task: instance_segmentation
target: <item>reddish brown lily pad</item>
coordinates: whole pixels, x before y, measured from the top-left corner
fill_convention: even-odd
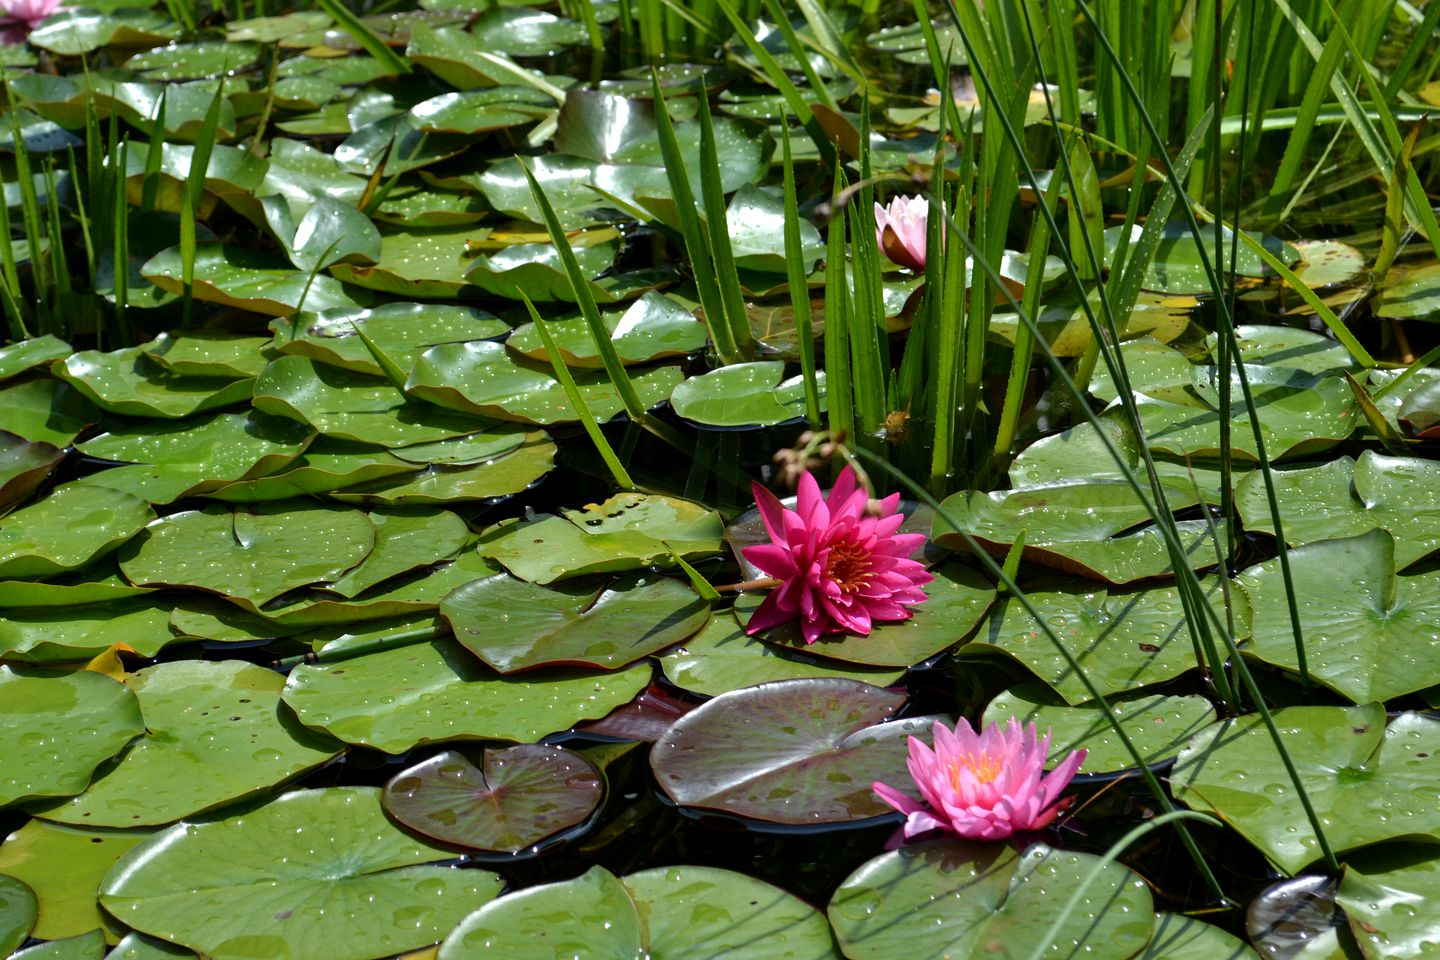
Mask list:
[[[597,808],[604,791],[600,773],[585,757],[560,747],[528,744],[484,751],[481,770],[476,768],[467,757],[457,751],[446,751],[401,772],[386,785],[382,798],[383,807],[400,823],[443,843],[498,853],[518,853],[567,828],[582,822]]]

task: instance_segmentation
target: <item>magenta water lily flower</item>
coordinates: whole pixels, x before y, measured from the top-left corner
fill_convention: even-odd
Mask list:
[[[997,722],[978,735],[962,717],[953,732],[939,721],[932,726],[934,750],[912,736],[909,740],[908,769],[925,802],[920,802],[886,784],[877,781],[871,786],[882,801],[908,817],[902,831],[907,839],[935,830],[947,831],[969,839],[1000,840],[1018,832],[1038,830],[1048,826],[1068,803],[1058,797],[1072,779],[1088,751],[1076,750],[1047,775],[1042,772],[1050,745],[1050,731],[1040,740],[1033,722],[1023,728],[1013,716],[1004,728]]]
[[[875,203],[877,240],[881,249],[893,262],[918,272],[924,272],[926,261],[929,202],[927,198],[901,195],[893,198],[887,208]]]
[[[62,9],[62,0],[0,0],[0,37],[7,43],[14,43],[23,41],[29,32],[50,16]]]
[[[874,621],[903,620],[912,616],[908,606],[923,602],[927,598],[920,586],[934,579],[919,562],[908,558],[924,541],[924,534],[897,534],[905,518],[898,512],[899,494],[880,500],[872,511],[868,492],[858,486],[853,469],[845,467],[825,500],[813,475],[805,473],[798,483],[797,510],[787,510],[773,493],[758,484],[753,485],[754,496],[771,543],[747,547],[741,550],[748,562],[782,582],[768,594],[745,628],[750,635],[798,619],[806,643],[813,643],[823,635],[848,631],[867,636]]]

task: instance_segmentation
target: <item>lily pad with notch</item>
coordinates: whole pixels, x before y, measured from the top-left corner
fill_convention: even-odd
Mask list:
[[[804,379],[799,375],[784,379],[785,364],[780,361],[758,361],[729,365],[685,380],[674,388],[670,397],[671,405],[677,415],[702,427],[724,428],[754,428],[770,426],[801,418],[805,415]],[[822,371],[817,374],[821,413],[826,410],[825,377]]]
[[[439,609],[460,643],[500,673],[512,674],[541,667],[569,666],[616,670],[685,639],[701,629],[709,618],[710,604],[679,580],[654,575],[623,578],[609,583],[575,582],[548,588],[501,575],[466,584],[443,599]]]
[[[100,910],[97,893],[100,881],[118,859],[154,832],[146,829],[122,830],[94,830],[71,827],[31,818],[0,845],[0,874],[12,876],[32,888],[40,906],[31,935],[41,940],[59,940],[103,929],[116,938],[124,931],[114,919]]]
[[[273,316],[287,316],[305,307],[314,310],[346,308],[353,309],[368,306],[370,298],[365,291],[346,286],[334,278],[323,274],[313,276],[268,253],[216,242],[199,243],[195,257],[192,292],[195,299],[231,308]],[[182,256],[177,245],[162,251],[151,258],[141,269],[142,275],[161,289],[171,293],[182,294],[184,289]]]
[[[384,509],[370,511],[368,516],[375,529],[375,547],[358,565],[324,588],[350,599],[379,584],[413,570],[453,558],[465,544],[470,530],[460,517],[450,511],[431,509]]]
[[[387,812],[403,825],[444,844],[495,853],[517,855],[565,829],[581,824],[597,809],[605,788],[600,771],[580,754],[561,747],[523,743],[512,747],[485,749],[479,768],[463,753],[450,749],[398,773],[386,784],[381,800]]]
[[[0,429],[0,512],[28,498],[46,479],[65,456],[65,452],[50,443],[29,441],[15,434]]]
[[[144,528],[156,515],[147,502],[130,495],[106,488],[67,484],[34,503],[14,512],[0,521],[0,579],[28,579],[48,577],[78,569],[113,550]]]
[[[234,481],[200,494],[208,499],[244,503],[283,500],[318,494],[328,494],[348,487],[416,472],[422,466],[397,458],[384,448],[320,437],[299,456],[277,471],[249,479]]]

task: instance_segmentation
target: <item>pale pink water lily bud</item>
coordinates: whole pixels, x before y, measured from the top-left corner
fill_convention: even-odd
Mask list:
[[[978,735],[962,717],[953,732],[939,721],[932,726],[934,750],[912,736],[909,740],[908,769],[925,802],[920,802],[886,784],[877,781],[871,786],[882,801],[908,817],[902,831],[907,839],[935,830],[947,831],[968,839],[1001,840],[1015,833],[1041,829],[1049,825],[1073,797],[1061,802],[1059,796],[1075,775],[1087,751],[1076,750],[1047,775],[1042,772],[1050,745],[1050,730],[1039,740],[1033,722],[1023,728],[1013,716],[1004,728],[997,722]]]
[[[0,0],[0,28],[7,42],[19,42],[30,31],[51,15],[62,10],[62,0]]]
[[[875,203],[875,214],[878,245],[887,257],[898,265],[920,272],[924,271],[926,260],[929,203],[927,198],[902,195],[892,198],[887,208]]]
[[[745,560],[783,582],[769,593],[745,627],[750,635],[798,619],[805,642],[814,643],[823,635],[848,631],[867,636],[875,621],[904,620],[912,616],[908,607],[928,599],[920,586],[934,579],[921,563],[908,558],[925,540],[924,534],[897,534],[905,517],[898,512],[899,494],[892,494],[872,506],[867,491],[858,487],[853,469],[845,467],[825,500],[813,475],[806,473],[799,479],[796,510],[787,510],[770,491],[755,483],[753,490],[764,526],[772,542],[742,549]]]

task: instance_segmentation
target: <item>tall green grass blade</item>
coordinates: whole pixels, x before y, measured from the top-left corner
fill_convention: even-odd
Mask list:
[[[392,357],[378,344],[371,338],[359,324],[352,319],[349,324],[372,358],[380,368],[385,379],[403,395],[408,378],[406,373]],[[319,259],[322,264],[328,256],[328,252]],[[336,245],[332,242],[331,249]]]
[[[556,378],[561,384],[574,413],[605,463],[617,485],[623,489],[634,490],[636,486],[601,430],[593,414],[581,395],[570,372],[563,359],[553,335],[528,296],[521,290],[520,296],[530,315],[532,323],[543,341],[547,355]]]
[[[797,60],[806,79],[808,92],[822,105],[835,112],[839,112],[840,108],[819,76],[809,58],[806,50],[794,29],[786,13],[777,0],[764,0],[765,8],[770,18],[776,25],[792,54]]]
[[[196,223],[204,193],[206,177],[214,144],[224,97],[224,79],[222,78],[212,98],[195,143],[185,185],[185,192],[180,211],[180,245],[182,272],[182,322],[184,326],[190,326],[193,306],[193,287],[195,260],[197,254]]]
[[[853,435],[855,426],[850,334],[848,284],[846,270],[846,217],[840,207],[845,180],[838,161],[834,167],[831,200],[832,215],[828,225],[825,273],[824,316],[828,429],[833,436],[843,438]]]
[[[140,206],[143,211],[153,210],[157,201],[160,182],[160,173],[163,157],[163,148],[165,137],[165,121],[168,97],[168,86],[161,94],[149,133],[149,140],[144,167],[141,199]]]
[[[727,214],[719,164],[719,158],[704,79],[699,81],[696,95],[698,106],[697,117],[700,127],[700,145],[699,156],[702,202],[708,229],[714,274],[719,290],[725,317],[737,355],[748,360],[754,356],[754,344],[728,230]]]
[[[129,208],[126,190],[126,171],[130,142],[126,139],[119,142],[111,153],[113,159],[111,196],[114,204],[111,218],[113,259],[112,265],[115,320],[115,325],[122,343],[128,345],[134,342],[130,328],[128,306],[129,259],[128,254],[128,216]]]
[[[534,177],[522,159],[521,166],[570,283],[577,304],[585,320],[598,354],[628,416],[633,420],[639,421],[645,416],[645,409],[614,346],[590,287],[588,279],[581,269],[562,226],[543,188]],[[547,330],[543,335],[548,339],[549,335]]]
[[[804,253],[801,246],[800,218],[790,135],[788,125],[782,125],[782,152],[785,223],[784,232],[786,256],[787,283],[797,338],[799,357],[805,389],[807,423],[813,428],[820,426],[820,402],[818,385],[814,332],[811,319],[809,290],[804,270]]]

